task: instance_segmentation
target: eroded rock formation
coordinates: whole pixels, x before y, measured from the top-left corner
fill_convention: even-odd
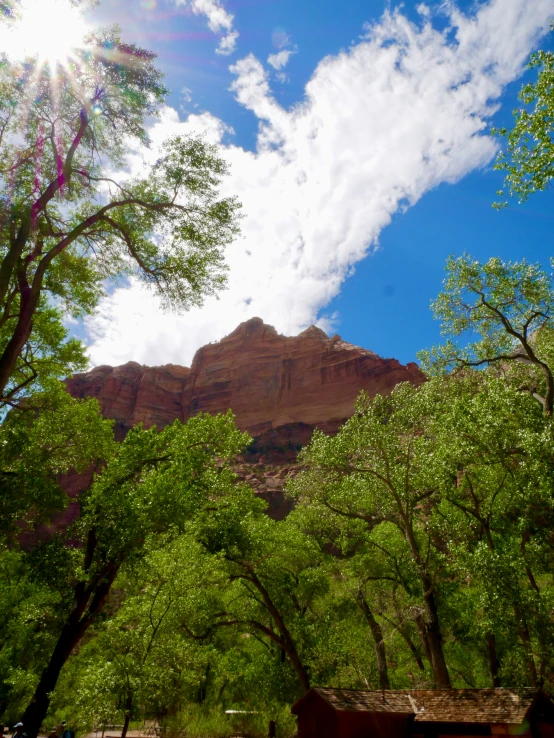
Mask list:
[[[197,351],[190,368],[170,364],[156,367],[141,366],[133,361],[119,367],[100,366],[87,373],[76,375],[67,381],[70,392],[77,397],[97,397],[104,415],[115,420],[117,435],[122,438],[129,428],[141,421],[147,427],[154,425],[160,428],[177,418],[184,421],[199,412],[220,413],[232,408],[238,426],[252,435],[255,440],[244,456],[243,475],[270,503],[273,514],[279,517],[287,512],[281,492],[284,480],[300,448],[307,444],[315,427],[332,434],[352,414],[357,396],[363,388],[371,397],[378,393],[387,394],[401,381],[421,384],[425,377],[414,362],[404,366],[394,359],[384,359],[370,351],[344,342],[336,335],[330,338],[314,325],[295,337],[285,337],[257,317],[239,325],[237,329],[217,343],[206,345]],[[79,485],[75,479],[70,491],[75,494]]]

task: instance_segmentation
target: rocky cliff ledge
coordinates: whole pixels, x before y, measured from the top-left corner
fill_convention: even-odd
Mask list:
[[[336,335],[330,338],[314,325],[295,337],[285,337],[257,317],[241,324],[230,334],[217,343],[206,345],[197,351],[190,368],[170,364],[156,367],[141,366],[133,361],[119,367],[100,366],[87,373],[74,375],[67,383],[69,391],[76,397],[97,397],[104,416],[115,419],[117,436],[122,437],[130,427],[139,422],[160,428],[178,418],[183,421],[199,412],[219,413],[232,409],[239,427],[252,435],[255,441],[245,455],[244,477],[268,499],[276,517],[285,514],[281,491],[284,478],[300,447],[308,443],[315,426],[331,434],[352,414],[357,396],[362,388],[371,396],[389,393],[398,382],[407,381],[417,385],[424,381],[424,376],[415,363],[404,366],[394,359],[384,359],[372,352],[344,342]]]
[[[357,395],[362,388],[372,396],[378,393],[389,393],[396,384],[404,380],[418,385],[425,378],[415,363],[402,366],[396,359],[383,359],[372,352],[343,342],[339,336],[330,338],[314,325],[295,337],[285,337],[257,317],[239,325],[237,329],[217,343],[206,345],[197,351],[190,368],[170,364],[156,367],[141,366],[133,361],[119,367],[100,366],[87,373],[74,375],[68,382],[68,390],[76,397],[92,396],[99,400],[103,413],[116,421],[123,431],[139,422],[162,427],[178,418],[184,421],[199,412],[217,413],[232,409],[236,416],[238,426],[255,437],[281,427],[299,423],[315,426],[345,419],[352,414]]]

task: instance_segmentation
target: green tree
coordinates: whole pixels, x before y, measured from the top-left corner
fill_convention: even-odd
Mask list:
[[[286,658],[295,672],[302,694],[310,689],[310,678],[306,662],[310,639],[310,604],[316,596],[328,586],[328,577],[316,567],[322,555],[297,527],[285,521],[276,522],[264,513],[265,502],[255,497],[250,489],[244,489],[226,500],[225,504],[197,521],[197,537],[208,552],[221,557],[229,580],[232,584],[223,613],[214,621],[213,628],[238,627],[277,646],[284,663]]]
[[[56,589],[33,579],[29,558],[25,552],[0,544],[0,714],[3,723],[12,725],[19,720],[33,692],[38,672],[54,645],[51,626],[56,617],[58,594]]]
[[[496,256],[483,264],[466,255],[448,258],[446,266],[447,275],[443,290],[432,304],[434,315],[441,323],[441,332],[447,339],[444,344],[417,354],[424,370],[430,374],[438,374],[455,369],[496,365],[501,372],[512,366],[513,381],[539,401],[548,417],[552,416],[554,404],[554,334],[553,330],[554,298],[552,287],[552,275],[547,273],[537,264],[529,264],[525,261],[506,263]],[[459,345],[455,340],[465,336],[470,340],[464,345]]]
[[[444,650],[438,602],[439,576],[443,565],[441,553],[433,550],[430,529],[422,512],[436,497],[438,490],[435,479],[429,473],[428,457],[433,453],[434,439],[426,433],[427,420],[436,410],[436,398],[407,384],[400,384],[389,397],[377,396],[371,400],[362,393],[358,401],[355,414],[332,439],[316,431],[311,443],[301,455],[307,469],[291,485],[292,493],[308,505],[313,499],[337,516],[358,522],[370,532],[386,529],[384,535],[391,540],[400,538],[404,555],[409,557],[412,575],[419,585],[424,640],[431,664],[434,680],[439,688],[449,688],[450,680]],[[396,555],[389,551],[392,561]]]
[[[448,554],[456,576],[471,582],[481,616],[481,634],[486,641],[489,672],[493,686],[499,686],[501,678],[508,684],[542,684],[549,669],[553,635],[550,605],[552,594],[548,574],[553,551],[548,534],[553,522],[553,449],[549,423],[535,402],[500,379],[481,373],[470,373],[464,377],[443,381],[448,400],[431,425],[437,441],[433,464],[440,479],[441,503],[437,510],[441,519],[437,529],[443,528],[443,539],[449,541]],[[518,660],[524,666],[513,669]]]
[[[116,172],[124,167],[130,146],[148,146],[145,118],[156,115],[166,93],[152,53],[122,41],[117,28],[94,32],[69,62],[52,68],[31,58],[22,63],[1,58],[0,73],[0,397],[12,399],[17,387],[29,387],[42,370],[35,344],[44,344],[51,332],[44,324],[52,304],[77,319],[93,311],[102,295],[105,280],[133,275],[159,295],[165,306],[178,309],[200,304],[205,296],[219,291],[226,283],[223,249],[238,234],[238,204],[234,198],[219,198],[218,186],[228,167],[213,147],[200,137],[173,137],[164,143],[153,165],[145,165],[140,175],[122,180]],[[10,20],[0,13],[0,23]]]
[[[103,419],[96,400],[76,400],[69,395],[61,383],[53,382],[45,392],[34,394],[31,404],[9,414],[0,427],[0,542],[14,544],[14,536],[27,528],[32,529],[48,520],[53,511],[64,509],[68,500],[67,495],[59,485],[59,477],[71,470],[82,472],[111,455],[114,450],[112,421]]]
[[[52,512],[62,512],[69,502],[66,492],[59,486],[60,477],[70,470],[81,472],[92,468],[101,460],[109,457],[114,448],[112,421],[102,419],[96,400],[77,400],[69,396],[61,382],[49,380],[43,392],[37,392],[16,411],[9,413],[0,426],[0,601],[2,605],[0,615],[0,715],[6,709],[22,709],[32,687],[37,668],[53,644],[49,624],[56,620],[57,586],[34,580],[30,547],[46,534]],[[17,717],[11,711],[8,717]]]
[[[531,56],[528,68],[538,70],[537,80],[524,85],[519,94],[520,99],[527,107],[514,111],[515,125],[509,132],[506,128],[492,130],[494,134],[507,138],[507,151],[499,153],[495,165],[495,169],[506,172],[505,187],[511,197],[517,197],[519,202],[525,202],[534,192],[546,190],[554,176],[554,52],[539,51]],[[507,202],[494,204],[498,208],[507,206]],[[496,193],[502,198],[505,194],[504,189]]]
[[[216,558],[207,555],[191,537],[170,534],[164,542],[159,535],[150,541],[151,547],[144,557],[121,571],[113,584],[112,603],[106,606],[115,613],[91,628],[96,631],[80,651],[77,658],[71,660],[63,671],[52,700],[54,710],[58,707],[60,712],[71,711],[73,725],[88,732],[96,725],[123,722],[123,738],[131,720],[143,712],[148,715],[175,714],[176,708],[188,697],[201,689],[205,672],[210,663],[211,649],[188,636],[182,626],[183,621],[203,628],[210,606],[210,589],[222,584],[223,578]]]
[[[349,669],[337,665],[336,672],[345,674],[344,686],[374,688],[392,684],[396,688],[427,688],[434,684],[425,618],[421,600],[420,584],[402,533],[387,519],[377,520],[356,502],[351,507],[337,504],[339,497],[330,498],[329,490],[321,490],[322,494],[306,494],[306,481],[310,486],[315,480],[314,469],[308,464],[310,480],[303,476],[290,488],[299,502],[293,514],[306,534],[315,539],[323,550],[335,560],[330,570],[331,576],[340,586],[334,586],[326,615],[329,619],[334,608],[341,612],[341,621],[334,628],[337,632],[335,647],[341,644],[345,657],[345,664],[355,668],[355,679],[347,676]]]
[[[87,492],[79,497],[80,515],[72,526],[35,548],[32,553],[33,577],[49,584],[59,592],[55,643],[23,718],[30,738],[36,736],[46,715],[60,672],[70,655],[106,604],[115,579],[120,571],[143,557],[154,545],[156,537],[165,542],[170,533],[177,535],[183,532],[188,521],[204,506],[234,485],[234,476],[224,463],[244,447],[249,438],[237,430],[231,414],[215,417],[199,415],[183,425],[177,421],[162,431],[132,429],[117,447]]]
[[[425,661],[429,662],[435,685],[445,687],[446,680],[437,667],[437,650],[448,677],[469,686],[542,685],[551,673],[553,591],[549,574],[552,563],[553,457],[551,422],[536,401],[493,373],[468,370],[433,379],[418,388],[400,384],[389,398],[360,398],[356,413],[332,439],[319,432],[302,455],[306,469],[289,486],[299,504],[294,513],[304,530],[334,556],[345,594],[356,600],[371,632],[379,681],[400,686],[425,686]],[[353,617],[343,634],[355,631]]]
[[[63,379],[72,373],[85,370],[89,365],[82,342],[73,337],[69,337],[69,332],[63,321],[61,310],[48,303],[47,297],[42,296],[33,320],[33,330],[21,353],[0,400],[0,420],[11,408],[20,408],[23,401],[28,409],[33,402],[31,398],[33,394],[40,394],[42,398],[38,401],[44,407],[44,392],[48,392],[56,379]],[[10,324],[7,320],[0,328],[0,345],[5,345],[9,339]]]
[[[383,527],[379,530],[356,515],[343,515],[337,512],[326,496],[311,497],[301,497],[291,517],[304,533],[315,541],[327,558],[327,575],[332,583],[328,600],[320,603],[319,609],[325,612],[324,619],[331,621],[330,626],[335,635],[327,640],[331,643],[329,657],[335,660],[329,674],[323,674],[326,683],[346,680],[344,686],[389,689],[391,685],[390,662],[403,662],[399,671],[395,669],[394,686],[425,686],[429,683],[419,649],[412,640],[413,623],[416,619],[423,635],[423,620],[418,612],[411,615],[409,608],[415,592],[417,602],[417,583],[410,580],[409,566],[402,559],[403,541],[392,531]],[[406,674],[413,670],[413,656],[419,672],[417,682],[405,680],[405,674],[400,673],[406,664]],[[318,648],[320,661],[325,658],[325,645],[320,641]],[[336,657],[340,653],[344,654],[344,663],[340,665]],[[401,654],[407,644],[410,650],[409,654]]]

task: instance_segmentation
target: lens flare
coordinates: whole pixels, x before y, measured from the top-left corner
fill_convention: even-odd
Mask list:
[[[0,51],[12,59],[19,60],[29,57],[36,57],[39,62],[54,66],[58,63],[65,63],[71,56],[74,49],[83,45],[88,30],[80,11],[67,0],[22,0],[14,7],[13,20],[0,24]]]

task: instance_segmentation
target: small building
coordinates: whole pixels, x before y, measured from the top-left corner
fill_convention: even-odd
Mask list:
[[[534,738],[554,738],[554,704],[543,691],[535,688],[511,689],[387,690],[364,691],[324,688],[313,688],[292,707],[292,713],[298,716],[298,738],[443,738],[467,738],[475,736],[530,736]]]

